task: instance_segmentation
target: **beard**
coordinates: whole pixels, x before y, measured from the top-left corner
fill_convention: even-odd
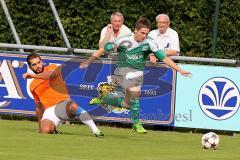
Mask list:
[[[33,70],[32,70],[35,74],[39,74],[43,72],[44,70],[44,65],[41,69]]]

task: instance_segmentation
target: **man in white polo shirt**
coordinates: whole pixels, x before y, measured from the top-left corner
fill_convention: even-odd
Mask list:
[[[120,37],[124,36],[130,33],[131,33],[131,31],[127,26],[123,24],[124,20],[123,14],[119,12],[113,12],[110,18],[110,24],[109,24],[102,29],[101,32],[99,43],[99,48],[102,48],[107,42],[111,42],[116,39]]]
[[[174,56],[179,55],[180,52],[179,41],[178,33],[174,30],[169,27],[170,23],[170,20],[168,15],[164,14],[158,14],[160,15],[156,16],[156,20],[158,29],[152,30],[149,34],[148,36],[152,38],[158,45],[159,49],[164,51],[167,56]]]
[[[104,54],[104,50],[101,49],[104,48],[104,45],[109,42],[112,42],[120,37],[127,35],[133,32],[127,27],[127,26],[123,24],[124,22],[124,17],[122,13],[118,12],[113,12],[111,15],[110,19],[110,23],[101,30],[100,38],[98,46],[99,46],[99,49],[96,51],[97,53],[101,51],[103,53],[98,53],[102,55]],[[86,61],[82,63],[81,62],[81,66],[85,66],[86,67],[90,64],[88,63],[90,62]],[[110,58],[112,58],[112,56],[107,56]],[[154,57],[153,55],[152,57]]]

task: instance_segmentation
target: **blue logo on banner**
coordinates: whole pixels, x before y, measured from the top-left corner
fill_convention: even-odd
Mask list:
[[[199,92],[199,98],[198,96],[200,106],[203,112],[209,117],[216,120],[224,120],[229,118],[233,116],[237,111],[239,107],[240,101],[239,91],[236,85],[230,80],[226,78],[222,77],[216,77],[211,79],[204,83]]]

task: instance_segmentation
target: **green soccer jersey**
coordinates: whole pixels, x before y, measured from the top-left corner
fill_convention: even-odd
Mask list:
[[[109,52],[117,50],[118,54],[118,58],[117,65],[119,67],[127,67],[140,70],[144,70],[145,65],[147,58],[149,54],[154,53],[158,59],[162,60],[166,57],[165,53],[161,50],[159,50],[156,43],[149,38],[146,38],[144,41],[140,42],[136,42],[134,38],[134,35],[132,33],[128,35],[118,39],[112,42],[107,43],[104,48],[105,52]]]

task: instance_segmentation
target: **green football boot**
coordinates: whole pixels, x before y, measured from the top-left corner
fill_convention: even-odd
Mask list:
[[[104,137],[104,133],[101,131],[96,132],[94,135],[96,136],[94,137],[103,138]]]
[[[141,123],[139,122],[140,123],[133,124],[132,130],[135,132],[139,133],[140,134],[146,134],[147,132],[143,127]]]
[[[94,98],[90,100],[89,104],[92,105],[103,105],[103,101],[101,97],[96,97],[98,98]]]
[[[105,98],[109,95],[106,93],[104,93],[98,97],[91,99],[89,103],[91,105],[103,105],[104,103],[102,98]]]

